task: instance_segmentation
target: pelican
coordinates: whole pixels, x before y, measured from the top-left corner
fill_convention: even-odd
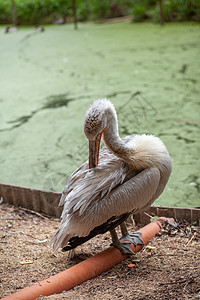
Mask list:
[[[14,27],[6,27],[5,32],[6,33],[14,33],[18,31],[18,29],[15,25]]]
[[[113,105],[108,99],[99,99],[92,104],[86,113],[84,121],[84,132],[89,142],[89,160],[82,164],[70,177],[63,191],[59,205],[64,206],[61,217],[61,222],[58,230],[52,239],[54,251],[61,247],[64,251],[73,249],[98,234],[110,231],[114,246],[118,247],[122,253],[133,254],[130,243],[139,244],[143,243],[140,233],[128,233],[125,222],[129,215],[138,213],[147,209],[160,195],[163,191],[168,181],[172,167],[171,158],[163,142],[156,136],[143,134],[141,135],[132,135],[121,138],[119,136],[117,115]],[[118,239],[115,229],[120,224],[122,234],[122,238]],[[106,146],[99,151],[101,137]]]

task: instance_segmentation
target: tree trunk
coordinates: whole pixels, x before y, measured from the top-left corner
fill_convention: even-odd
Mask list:
[[[77,22],[76,7],[76,0],[72,0],[72,5],[73,17],[74,25],[74,29],[78,29]]]
[[[163,9],[163,5],[162,0],[159,0],[159,4],[160,14],[160,24],[163,25],[164,25],[164,20]]]
[[[11,0],[12,8],[12,21],[14,26],[17,26],[17,20],[16,9],[15,0]]]

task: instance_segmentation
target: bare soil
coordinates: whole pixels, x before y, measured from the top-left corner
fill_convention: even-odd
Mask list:
[[[40,299],[143,299],[200,299],[200,232],[198,227],[185,222],[179,225],[179,229],[170,230],[166,227],[149,245],[156,248],[148,249],[147,247],[135,255],[127,259],[110,270],[93,279],[78,286],[69,291],[47,297],[40,297]],[[76,252],[76,256],[73,261],[69,261],[67,254],[60,251],[54,253],[48,242],[58,227],[59,221],[32,213],[26,211],[6,204],[0,204],[0,211],[1,228],[0,239],[0,297],[8,295],[58,273],[87,258],[98,253],[111,245],[109,233],[102,236],[98,236],[83,245],[78,247]],[[22,265],[21,262],[27,260],[33,261],[33,264]],[[127,266],[135,260],[135,267],[131,268]],[[133,230],[131,225],[129,230]],[[150,251],[151,256],[147,255]]]

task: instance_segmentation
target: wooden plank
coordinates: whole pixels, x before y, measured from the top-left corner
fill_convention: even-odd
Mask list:
[[[30,188],[19,186],[0,183],[0,198],[5,202],[12,204],[16,206],[24,207],[44,214],[56,217],[60,217],[63,208],[58,206],[61,195],[61,193]],[[200,209],[190,208],[177,207],[157,206],[152,206],[146,211],[147,215],[143,212],[135,216],[134,215],[135,222],[140,224],[145,225],[150,222],[150,218],[147,214],[151,216],[157,216],[172,217],[178,221],[185,220],[190,223],[195,223],[200,226]]]

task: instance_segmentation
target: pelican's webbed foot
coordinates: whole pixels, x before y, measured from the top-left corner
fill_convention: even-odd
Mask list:
[[[139,232],[135,232],[129,233],[124,236],[123,235],[120,239],[116,238],[115,233],[111,232],[113,242],[112,245],[116,247],[124,254],[130,254],[130,255],[135,254],[131,247],[131,242],[135,246],[139,245],[137,244],[144,245],[144,243],[142,239],[142,234]]]
[[[144,245],[144,243],[142,239],[142,235],[141,232],[131,232],[133,233],[129,233],[126,235],[121,237],[119,240],[120,241],[123,243],[123,241],[127,241],[131,243],[134,243],[132,244],[136,247],[139,243],[139,245]]]

